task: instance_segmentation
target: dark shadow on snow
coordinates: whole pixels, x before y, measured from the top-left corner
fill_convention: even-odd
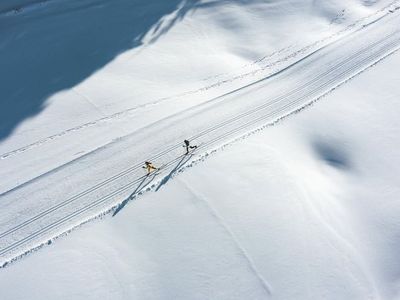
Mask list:
[[[190,154],[182,156],[182,157],[172,170],[171,169],[170,173],[163,178],[158,186],[157,185],[156,191],[157,191],[171,179],[175,173],[177,173],[181,167],[185,164],[192,158],[193,154],[191,152]]]
[[[196,8],[198,0],[67,0],[63,1],[50,1],[48,5],[29,11],[22,10],[20,14],[0,16],[0,141],[6,138],[20,123],[42,111],[48,98],[55,93],[73,87],[107,64],[124,51],[140,46],[146,33],[150,38],[150,42],[155,42],[190,11]]]
[[[340,169],[349,169],[352,167],[351,164],[350,159],[347,153],[342,145],[336,142],[330,142],[330,143],[319,140],[313,142],[313,147],[316,153],[319,157],[321,159],[333,167]]]
[[[135,197],[140,191],[151,183],[155,178],[157,174],[158,173],[155,173],[144,176],[143,180],[142,180],[131,194],[117,207],[112,216],[114,217],[116,215],[123,209],[128,202],[135,198]]]
[[[48,0],[1,0],[0,3],[0,13],[3,13],[12,11],[17,12],[21,10],[21,8],[25,7],[26,6],[38,3],[44,3]]]
[[[0,16],[0,142],[9,136],[20,123],[44,110],[48,97],[58,92],[75,86],[106,65],[119,54],[142,45],[144,36],[148,37],[148,43],[154,43],[188,14],[200,9],[222,6],[229,4],[249,5],[263,0],[213,0],[205,2],[198,0],[42,0],[5,0],[0,7],[4,10],[18,8],[18,13]],[[38,2],[46,3],[33,9],[23,6]]]
[[[160,172],[156,171],[146,176],[145,176],[132,193],[117,207],[112,216],[114,217],[116,215],[123,209],[128,202],[135,198],[136,195],[153,181],[159,173]],[[155,191],[157,191],[171,179],[175,173],[177,173],[181,167],[185,165],[192,157],[194,153],[190,153],[187,155],[183,155],[182,157],[169,173],[169,174],[165,176],[157,187]]]

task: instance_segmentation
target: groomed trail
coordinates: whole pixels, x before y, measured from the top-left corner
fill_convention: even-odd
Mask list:
[[[112,86],[106,88],[107,91],[120,91],[110,98],[107,110],[100,103],[101,110],[94,104],[103,96],[98,93],[97,87],[94,94],[79,85],[68,90],[68,100],[64,99],[57,103],[66,106],[64,110],[47,112],[40,114],[39,123],[21,127],[13,136],[0,144],[0,175],[3,179],[0,183],[0,195],[44,174],[52,171],[72,161],[85,154],[110,143],[115,139],[123,137],[157,122],[161,119],[193,107],[215,97],[228,93],[237,88],[274,74],[289,67],[308,55],[350,34],[374,23],[397,9],[399,0],[385,4],[387,5],[353,20],[344,26],[335,29],[331,28],[303,43],[289,41],[279,49],[265,55],[260,55],[255,59],[226,72],[207,76],[188,81],[178,78],[186,75],[177,76],[177,80],[184,86],[171,92],[169,88],[159,88],[164,92],[158,93],[158,97],[148,94],[139,96]],[[7,17],[0,18],[6,25],[9,21],[17,21],[20,26],[16,32],[23,30],[23,24],[36,24],[22,18],[24,14],[17,13],[15,20],[12,16],[5,22]],[[113,78],[103,78],[107,83],[112,82],[118,86],[123,82],[130,86],[132,81],[122,76],[116,84]],[[28,15],[32,17],[43,11],[47,17],[55,14],[49,7],[43,10],[32,10]],[[78,112],[70,112],[73,116],[66,118],[67,123],[57,121],[53,123],[53,118],[65,119],[65,113],[72,108]],[[128,102],[119,108],[109,108],[121,102]],[[57,40],[61,38],[57,34],[52,37]],[[7,174],[18,174],[16,178]],[[91,107],[86,114],[87,105]],[[43,64],[48,63],[44,57]],[[170,83],[175,87],[179,84]],[[134,69],[126,72],[132,73]],[[54,103],[48,107],[53,108]],[[11,50],[13,45],[8,45]]]
[[[3,213],[0,222],[0,265],[4,266],[22,255],[83,223],[117,206],[126,199],[152,187],[159,190],[169,179],[172,175],[199,155],[207,153],[255,129],[272,123],[308,105],[400,48],[400,10],[395,10],[380,20],[310,54],[278,73],[242,87],[202,104],[168,117],[85,155],[73,161],[23,184],[3,194],[0,200],[0,208]],[[145,176],[142,165],[145,160],[150,160],[157,166],[165,166],[155,176]],[[185,138],[200,146],[191,155],[185,156],[182,142]]]

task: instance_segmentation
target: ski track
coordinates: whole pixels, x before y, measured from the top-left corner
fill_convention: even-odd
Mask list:
[[[357,283],[359,287],[365,290],[364,295],[369,295],[368,299],[382,299],[376,282],[362,256],[350,240],[343,235],[333,226],[326,219],[319,211],[319,210],[314,203],[312,194],[307,189],[306,184],[303,183],[301,178],[295,179],[299,176],[292,174],[290,166],[283,160],[281,162],[285,169],[287,176],[294,178],[293,182],[300,194],[301,201],[296,202],[302,209],[304,216],[305,216],[304,221],[309,220],[311,215],[313,216],[312,220],[316,220],[328,234],[327,236],[329,241],[334,240],[335,242],[330,244],[334,249],[341,253],[347,264],[345,265],[348,273]],[[358,275],[360,275],[360,270],[364,280],[368,282],[368,284],[362,283]],[[369,69],[371,66],[366,69]]]
[[[210,214],[215,220],[231,239],[233,243],[237,249],[240,255],[246,262],[250,271],[252,272],[259,282],[263,289],[267,293],[267,297],[272,295],[272,287],[268,282],[261,274],[257,268],[253,260],[246,249],[242,245],[239,240],[234,233],[227,223],[221,215],[206,198],[197,191],[196,191],[185,182],[181,180],[180,182],[183,183],[187,191],[191,193],[194,197],[201,201],[206,208]]]
[[[274,61],[268,62],[269,59],[292,48],[293,46],[286,47],[264,56],[256,60],[241,67],[243,69],[250,66],[257,65],[266,61],[265,65],[260,65],[257,69],[218,81],[194,90],[184,92],[174,95],[157,99],[153,101],[123,110],[114,114],[73,127],[56,134],[48,136],[30,144],[21,147],[4,153],[0,155],[0,160],[6,159],[31,149],[42,145],[71,133],[123,117],[135,111],[158,105],[165,102],[173,100],[178,100],[184,97],[207,91],[225,84],[231,83],[238,80],[242,80],[247,77],[254,76],[268,69],[272,70],[264,76],[268,77],[285,69],[298,62],[298,60],[276,69],[271,69],[294,59],[303,54],[306,58],[310,53],[307,51],[315,52],[336,41],[335,38],[339,38],[358,30],[362,29],[377,22],[389,14],[391,14],[400,8],[396,6],[399,0],[396,0],[379,10],[368,16],[362,18],[348,25],[343,29],[338,31],[327,37],[316,41],[297,50],[283,57],[279,57]],[[227,73],[218,74],[203,80],[215,79],[224,76],[234,73],[235,71]],[[49,0],[34,4],[31,6],[44,6]],[[85,98],[87,97],[75,90],[81,96]],[[365,20],[367,23],[361,25]],[[374,20],[368,21],[371,17]]]
[[[318,211],[312,201],[312,197],[301,183],[296,182],[297,187],[301,191],[301,195],[304,200],[304,204],[310,209],[305,209],[308,213],[314,215],[316,220],[318,220],[321,227],[325,229],[329,237],[334,239],[340,244],[345,251],[339,248],[335,248],[342,252],[342,256],[348,261],[346,267],[351,277],[357,282],[359,287],[365,289],[364,295],[369,295],[368,299],[381,299],[374,277],[368,269],[367,265],[363,259],[362,256],[353,244],[341,234],[327,221],[324,218]],[[358,267],[365,278],[363,279],[369,283],[367,285],[361,282],[361,280],[355,274],[359,275],[360,273],[357,267]],[[351,257],[348,257],[350,253]]]
[[[310,81],[293,89],[272,101],[252,109],[204,130],[191,139],[198,139],[203,136],[207,137],[211,133],[217,131],[217,135],[199,146],[196,151],[203,150],[204,154],[188,162],[167,177],[172,177],[185,169],[205,159],[212,154],[269,126],[273,125],[290,115],[300,111],[320,99],[324,96],[388,56],[399,50],[400,39],[398,29],[379,40],[362,48],[333,67],[316,76]],[[56,216],[56,220],[29,233],[21,239],[6,241],[5,248],[1,242],[0,256],[3,260],[2,265],[3,267],[25,255],[78,227],[82,224],[116,209],[123,193],[130,190],[145,177],[141,176],[119,187],[114,191],[92,201],[73,211],[60,218]],[[55,205],[24,221],[0,233],[0,240],[3,239],[50,214],[99,189],[120,178],[124,177],[141,167],[142,161],[76,195]],[[185,158],[181,155],[167,162],[164,170],[159,177],[164,177],[150,186],[140,190],[132,197],[135,198],[147,191],[154,190],[157,185],[166,178],[164,175],[169,172],[168,168],[174,166],[176,162]],[[174,150],[180,148],[181,144],[175,144],[153,156],[151,160],[162,157]],[[248,116],[252,116],[250,121],[237,125],[218,135],[218,130],[239,121]],[[303,89],[308,91],[296,99],[296,93],[301,93]],[[261,115],[255,118],[251,115],[261,112]],[[361,60],[357,60],[359,56],[368,53]],[[78,221],[73,219],[78,216],[83,216]],[[348,63],[351,67],[342,69]],[[61,229],[61,225],[68,226]],[[338,73],[334,73],[338,70],[342,71]],[[222,145],[216,144],[222,141]],[[331,74],[336,75],[329,78]],[[115,196],[117,200],[112,201]]]
[[[114,179],[124,175],[126,175],[125,171],[124,173],[120,174],[117,174],[120,176],[116,177],[113,177],[109,178],[106,182],[102,182],[102,184],[100,186],[104,185],[105,184],[110,181],[114,180]],[[5,236],[4,235],[4,234],[3,232],[0,236],[1,237]],[[173,161],[168,164],[170,164],[176,162],[174,161]],[[137,180],[140,180],[144,177],[141,177]],[[98,187],[98,186],[95,186],[93,187],[94,189]],[[176,159],[176,160],[180,159],[180,157]],[[78,195],[81,196],[83,195]]]
[[[238,115],[231,119],[222,122],[201,132],[196,135],[189,137],[190,140],[197,139],[225,125],[247,116],[260,110],[263,109],[272,107],[275,102],[269,102]],[[0,197],[5,195],[39,179],[41,179],[47,175],[66,167],[70,164],[79,161],[79,159],[99,151],[116,141],[110,143],[98,148],[59,167],[39,176],[19,185],[8,191],[1,193]],[[180,115],[181,114],[211,103],[212,102],[220,100],[225,96],[229,95],[256,84],[272,77],[267,75],[267,77],[240,88],[218,97],[212,99],[204,103],[202,103],[194,107],[191,107],[182,112],[177,113],[158,121],[159,122],[168,120]],[[117,179],[142,165],[143,162],[142,162],[112,177],[111,180]],[[152,161],[167,153],[180,147],[180,144],[177,144],[155,156],[151,157]],[[305,57],[288,67],[271,76],[274,76],[299,63],[303,60],[322,49],[319,49]],[[296,92],[310,84],[316,82],[314,80],[295,89],[286,94],[285,97]],[[340,68],[345,63],[350,60],[349,58],[336,65],[336,66],[333,70]],[[367,49],[363,49],[349,57],[353,58]],[[141,129],[145,129],[150,127],[154,124],[151,124]],[[322,76],[326,75],[326,71]],[[121,137],[115,141],[122,139]],[[371,45],[372,46],[376,45],[376,43]],[[282,98],[276,98],[279,100]],[[327,72],[333,71],[331,70]],[[134,132],[130,134],[136,133]]]

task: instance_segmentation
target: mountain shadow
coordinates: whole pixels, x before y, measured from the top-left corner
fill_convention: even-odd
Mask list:
[[[199,0],[53,0],[32,9],[21,9],[13,14],[0,14],[0,141],[8,137],[21,122],[39,113],[44,107],[45,101],[53,94],[76,85],[107,64],[124,51],[140,46],[145,35],[151,34],[150,42],[154,42],[187,14]]]

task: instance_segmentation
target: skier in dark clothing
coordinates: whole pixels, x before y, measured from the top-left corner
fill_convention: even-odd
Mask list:
[[[186,155],[188,154],[190,149],[195,149],[198,147],[196,146],[191,146],[189,141],[188,140],[184,140],[184,146],[186,150],[185,156]]]

